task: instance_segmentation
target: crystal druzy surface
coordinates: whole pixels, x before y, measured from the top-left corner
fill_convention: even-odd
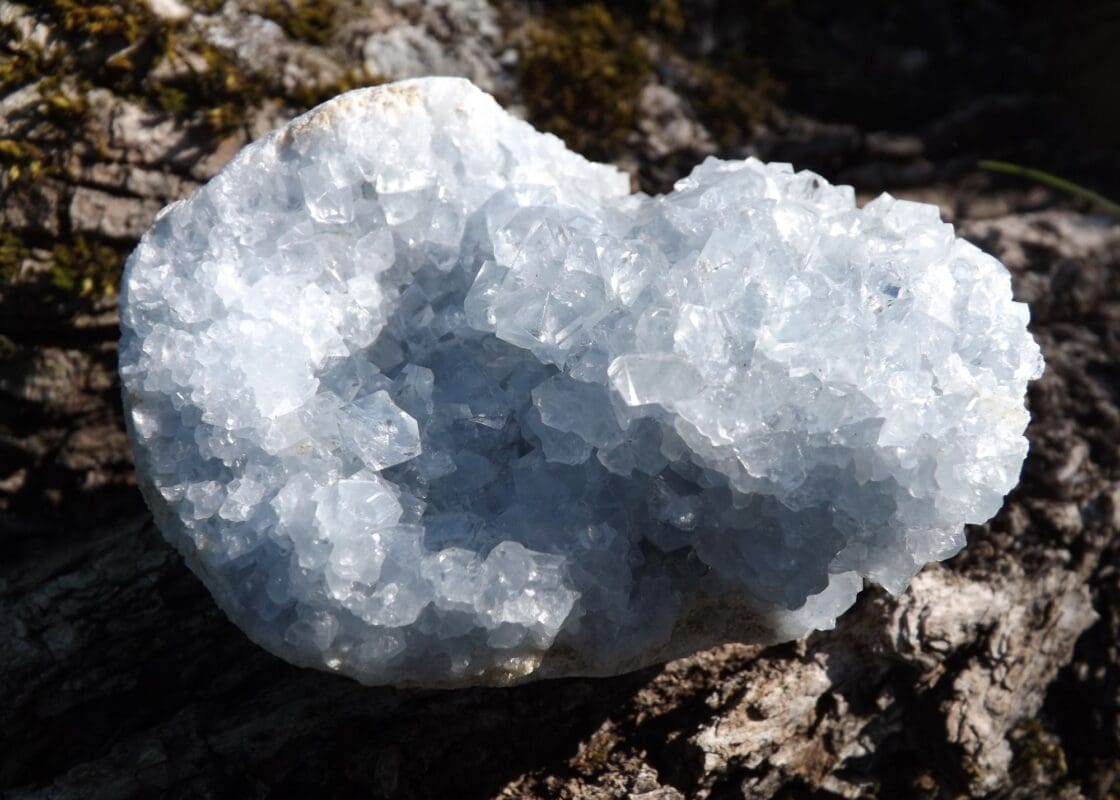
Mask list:
[[[514,118],[465,80],[439,78],[404,82],[342,95],[245,149],[210,183],[165,210],[127,263],[122,299],[121,372],[139,479],[157,522],[232,619],[264,647],[297,664],[338,671],[368,683],[451,685],[507,682],[554,675],[617,673],[724,641],[775,642],[833,625],[868,578],[898,593],[925,562],[948,557],[964,544],[962,524],[989,519],[1015,482],[1026,452],[1024,391],[1043,367],[1024,305],[1012,302],[1008,271],[941,222],[936,207],[883,197],[857,210],[852,190],[782,164],[709,159],[662,198],[630,194],[626,175],[567,151],[561,142]]]

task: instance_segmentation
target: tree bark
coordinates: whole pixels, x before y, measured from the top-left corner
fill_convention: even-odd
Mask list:
[[[289,113],[265,102],[248,109],[240,125],[217,136],[200,116],[178,117],[124,91],[76,85],[85,108],[70,139],[41,114],[45,88],[34,80],[0,100],[0,139],[31,142],[53,168],[36,181],[8,178],[3,188],[2,225],[20,236],[0,312],[0,796],[16,798],[233,797],[525,798],[1004,797],[1106,797],[1120,777],[1120,560],[1120,225],[1071,208],[1023,211],[1038,199],[1020,190],[978,191],[951,161],[927,157],[918,137],[887,137],[790,116],[753,140],[763,156],[831,164],[864,186],[910,184],[904,195],[939,203],[963,234],[1008,263],[1018,298],[1029,302],[1048,370],[1029,390],[1031,449],[1020,484],[993,522],[970,529],[968,549],[948,563],[925,568],[899,598],[870,586],[834,630],[774,648],[729,645],[617,678],[556,680],[512,688],[432,691],[365,688],[344,678],[291,667],[251,644],[223,615],[152,524],[135,488],[119,408],[112,295],[66,296],[47,278],[78,239],[123,254],[158,209],[212,174],[240,145]],[[662,186],[716,145],[682,98],[660,84],[637,113],[633,166],[644,185]],[[438,38],[479,28],[473,17],[440,17],[373,2],[372,37],[412,24]],[[339,36],[330,47],[283,40],[282,57],[332,73],[347,54]],[[5,2],[4,24],[30,39],[32,12]],[[470,68],[500,70],[496,61],[471,54]]]

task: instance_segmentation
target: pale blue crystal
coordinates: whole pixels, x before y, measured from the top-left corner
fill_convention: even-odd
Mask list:
[[[898,593],[924,563],[951,555],[964,544],[962,524],[987,520],[1016,481],[1026,451],[1024,391],[1042,363],[1004,266],[954,235],[934,207],[882,197],[859,210],[852,191],[783,164],[708,159],[661,198],[629,194],[629,178],[612,167],[590,163],[500,109],[491,98],[461,79],[409,81],[345,94],[243,150],[212,182],[165,210],[128,262],[122,290],[121,372],[138,477],[157,522],[232,618],[260,644],[295,663],[336,671],[369,683],[460,685],[625,671],[725,641],[777,642],[833,625],[868,578]]]

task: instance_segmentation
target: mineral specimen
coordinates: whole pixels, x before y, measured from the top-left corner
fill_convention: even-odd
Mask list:
[[[1026,452],[1024,391],[1043,365],[1003,265],[955,236],[934,207],[883,196],[858,210],[852,190],[782,164],[708,159],[664,197],[635,196],[617,169],[587,161],[507,113],[468,81],[438,77],[343,94],[245,149],[210,183],[166,209],[128,262],[122,296],[121,373],[139,479],[158,524],[235,622],[264,647],[294,663],[336,671],[368,683],[447,685],[513,682],[552,675],[618,673],[725,641],[777,642],[832,625],[869,578],[898,593],[923,563],[953,555],[964,543],[962,524],[988,519],[1014,484]]]

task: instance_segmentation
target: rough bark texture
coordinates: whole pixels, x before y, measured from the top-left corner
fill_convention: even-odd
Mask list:
[[[444,2],[111,3],[117,28],[88,10],[96,3],[50,0],[37,7],[0,2],[6,42],[0,66],[0,153],[5,171],[0,192],[0,725],[0,797],[262,797],[509,798],[1018,797],[1106,798],[1120,791],[1120,259],[1120,224],[1034,185],[994,179],[972,168],[977,156],[1031,159],[1062,148],[1069,158],[1042,162],[1116,181],[1116,152],[1071,140],[1061,117],[1023,127],[1061,102],[1029,72],[1039,32],[1016,18],[1018,4],[962,3],[983,26],[939,29],[943,3],[916,4],[903,16],[856,11],[836,19],[826,3],[804,2],[797,17],[782,2],[731,15],[722,3],[628,2],[613,16],[599,3],[553,10],[475,0]],[[1009,264],[1019,298],[1030,302],[1049,369],[1031,388],[1031,450],[1020,487],[956,560],[924,570],[901,598],[870,588],[834,631],[766,650],[730,645],[624,677],[449,692],[376,689],[286,665],[257,648],[232,626],[154,528],[134,487],[117,394],[112,284],[121,258],[159,207],[206,179],[248,139],[340,87],[427,72],[468,74],[543,125],[554,125],[631,170],[643,188],[661,190],[707,152],[791,160],[857,186],[937,202],[962,232]],[[1006,35],[997,57],[1019,71],[1003,84],[961,55],[994,27]],[[554,81],[569,81],[579,103],[594,103],[605,80],[611,113],[568,119]],[[885,72],[874,93],[858,80],[872,61]],[[758,48],[749,58],[727,56],[731,39]]]

